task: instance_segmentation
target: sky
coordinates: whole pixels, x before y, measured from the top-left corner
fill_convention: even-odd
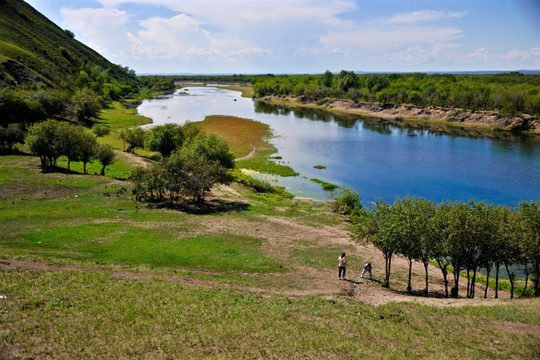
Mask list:
[[[540,0],[297,0],[27,0],[28,3],[62,28],[73,31],[77,39],[99,52],[114,63],[129,67],[139,74],[191,73],[201,74],[318,73],[345,70],[376,72],[489,71],[540,70]]]

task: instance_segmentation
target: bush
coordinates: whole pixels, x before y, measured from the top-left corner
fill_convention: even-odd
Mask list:
[[[71,101],[73,108],[74,114],[77,120],[84,122],[88,121],[91,117],[96,117],[102,108],[102,98],[93,91],[87,88],[82,88],[84,89],[77,90],[75,94],[72,96]]]
[[[109,126],[98,124],[97,124],[92,127],[92,128],[93,133],[98,137],[102,137],[108,135],[110,132],[111,131]]]
[[[0,150],[3,152],[12,152],[13,146],[17,143],[23,143],[25,134],[22,130],[15,128],[11,128],[7,129],[0,126]]]
[[[340,188],[332,193],[334,200],[332,204],[332,211],[339,214],[353,216],[358,215],[362,207],[362,206],[359,194],[350,188]]]

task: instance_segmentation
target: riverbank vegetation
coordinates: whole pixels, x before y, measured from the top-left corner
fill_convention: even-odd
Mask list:
[[[413,261],[421,262],[425,270],[425,284],[424,295],[428,294],[428,270],[430,262],[436,262],[443,275],[445,287],[445,296],[449,297],[448,276],[451,268],[454,278],[454,285],[450,292],[452,297],[458,297],[459,282],[462,272],[466,270],[467,286],[467,298],[474,298],[477,275],[480,269],[485,269],[487,286],[489,284],[491,271],[495,269],[495,297],[498,297],[499,270],[503,265],[506,270],[511,286],[510,292],[513,299],[516,274],[512,269],[519,265],[525,275],[525,283],[520,295],[527,294],[529,275],[532,275],[533,289],[534,295],[540,295],[540,203],[536,201],[522,201],[516,209],[473,201],[465,202],[448,202],[436,204],[432,201],[414,197],[399,198],[392,204],[380,201],[376,202],[373,207],[363,208],[359,196],[353,191],[348,189],[335,194],[335,211],[349,216],[353,224],[352,229],[353,238],[357,241],[368,241],[381,251],[385,260],[385,276],[383,286],[389,287],[393,255],[401,255],[408,260],[409,270],[407,291],[411,292],[411,270]],[[487,288],[483,297],[487,297]]]
[[[519,114],[540,115],[540,75],[527,75],[515,72],[487,75],[421,74],[373,74],[359,75],[351,71],[342,70],[338,75],[327,71],[322,75],[284,76],[275,76],[257,79],[254,84],[254,92],[257,97],[272,95],[289,95],[300,96],[313,101],[322,100],[326,98],[342,98],[357,101],[365,101],[399,105],[403,104],[476,110],[494,110],[509,115]]]

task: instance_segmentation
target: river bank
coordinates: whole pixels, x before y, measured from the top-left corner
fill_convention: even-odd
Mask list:
[[[447,134],[454,134],[462,131],[464,136],[498,138],[518,135],[533,136],[540,136],[540,120],[536,117],[528,115],[503,116],[497,112],[489,111],[476,111],[464,109],[455,109],[435,107],[424,107],[412,105],[400,105],[384,104],[373,102],[356,102],[344,99],[327,99],[323,101],[310,101],[301,97],[272,95],[260,98],[257,100],[270,104],[292,108],[297,107],[304,107],[324,110],[341,115],[345,114],[381,118],[396,124],[404,124],[416,128],[428,129],[435,132]]]

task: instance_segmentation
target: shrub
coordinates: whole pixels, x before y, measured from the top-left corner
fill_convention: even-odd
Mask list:
[[[332,209],[334,212],[339,214],[353,216],[358,214],[362,208],[362,206],[359,194],[350,188],[340,188],[332,193],[334,200],[332,204]]]
[[[98,137],[102,137],[109,134],[110,132],[111,131],[109,126],[98,124],[97,124],[92,127],[92,128],[93,133]]]

